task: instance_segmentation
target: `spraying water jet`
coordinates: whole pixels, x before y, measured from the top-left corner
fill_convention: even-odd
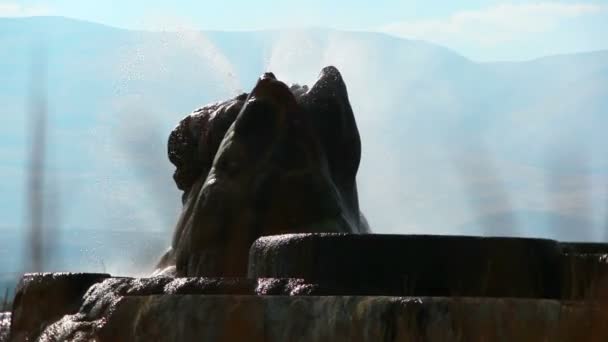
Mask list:
[[[10,324],[9,340],[72,341],[181,341],[202,339],[216,341],[298,341],[491,340],[526,341],[549,340],[575,341],[608,339],[601,304],[587,299],[604,298],[608,269],[606,244],[572,244],[543,239],[455,236],[370,234],[359,208],[356,180],[361,151],[359,135],[342,77],[336,68],[326,67],[313,87],[287,86],[270,73],[263,74],[251,92],[201,108],[181,121],[170,135],[168,144],[169,160],[177,167],[173,178],[183,193],[183,210],[175,229],[172,245],[159,262],[153,278],[113,277],[107,274],[26,274],[19,284],[9,325],[0,313],[0,342]]]

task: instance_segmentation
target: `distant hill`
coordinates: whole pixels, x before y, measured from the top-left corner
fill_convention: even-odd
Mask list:
[[[64,230],[114,230],[163,232],[168,239],[179,208],[179,195],[171,180],[172,168],[166,158],[166,138],[174,125],[194,108],[250,89],[260,73],[268,69],[287,82],[312,83],[323,65],[336,65],[344,75],[362,135],[363,159],[359,176],[361,205],[375,232],[416,233],[484,233],[483,228],[469,229],[471,222],[499,213],[529,211],[589,223],[580,233],[580,240],[598,239],[605,224],[608,160],[603,141],[608,123],[608,51],[548,57],[526,62],[477,63],[443,47],[420,41],[400,39],[377,33],[334,31],[325,29],[245,32],[153,32],[133,31],[59,17],[0,19],[0,158],[4,161],[0,166],[0,230],[13,230],[23,226],[24,188],[28,141],[26,115],[34,88],[46,84],[51,121],[49,180],[53,181],[49,196],[57,224]],[[560,239],[559,230],[542,229],[541,235]],[[42,73],[33,74],[44,62],[48,71],[46,83]]]

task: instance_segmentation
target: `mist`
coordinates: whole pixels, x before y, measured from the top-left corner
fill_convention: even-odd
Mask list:
[[[607,160],[601,144],[608,96],[607,59],[585,55],[518,63],[476,63],[442,47],[419,41],[410,41],[375,33],[334,31],[325,29],[245,32],[204,32],[192,30],[153,32],[126,31],[61,19],[57,22],[40,21],[38,30],[50,30],[47,38],[48,60],[47,91],[49,120],[47,128],[50,139],[46,147],[49,160],[44,177],[52,180],[42,198],[57,205],[43,230],[59,227],[44,243],[60,250],[46,261],[43,270],[105,272],[117,275],[147,275],[168,244],[181,206],[180,195],[172,180],[173,168],[166,156],[166,140],[172,128],[186,115],[198,107],[248,91],[262,72],[271,70],[283,82],[312,85],[322,67],[333,64],[342,72],[360,131],[363,151],[358,178],[360,205],[374,233],[415,234],[453,234],[539,237],[575,241],[605,241],[608,237]],[[13,235],[27,225],[5,210],[7,226],[2,231]],[[4,173],[27,170],[27,156],[17,156]],[[24,188],[3,183],[6,197],[21,198]],[[25,84],[26,67],[10,75],[14,84]],[[19,48],[3,52],[17,63],[22,56]],[[28,271],[11,263],[1,266],[7,272]],[[11,132],[23,141],[35,131],[30,127],[27,132]],[[8,102],[14,116],[24,113],[24,108]],[[25,256],[28,247],[8,250]],[[26,247],[26,237],[13,237]],[[25,93],[16,96],[27,102]]]

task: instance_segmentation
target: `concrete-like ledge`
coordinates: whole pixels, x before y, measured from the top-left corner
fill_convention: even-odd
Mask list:
[[[4,342],[10,319],[10,341],[171,341],[194,340],[227,341],[602,341],[608,340],[608,316],[605,309],[608,304],[608,256],[598,252],[604,246],[560,243],[541,239],[329,234],[303,234],[265,237],[255,242],[250,251],[249,278],[161,277],[144,278],[112,277],[106,274],[26,274],[18,287],[11,316],[0,315],[0,341]]]
[[[560,298],[561,259],[562,253],[557,241],[540,239],[412,235],[294,234],[259,238],[251,247],[249,261],[249,277],[302,278],[309,282],[332,288],[340,288],[344,294],[369,295],[430,296],[515,297],[520,298]]]

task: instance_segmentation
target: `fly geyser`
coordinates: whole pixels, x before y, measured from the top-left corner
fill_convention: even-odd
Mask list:
[[[314,86],[287,86],[269,72],[260,78],[250,93],[200,108],[180,122],[168,138],[169,159],[176,167],[174,179],[182,194],[183,210],[177,222],[171,247],[162,256],[152,276],[144,278],[114,277],[108,274],[46,273],[25,274],[19,283],[11,313],[0,313],[0,341],[312,341],[607,341],[608,244],[565,243],[544,239],[490,237],[371,234],[359,207],[356,180],[361,154],[361,142],[343,79],[335,67],[325,67]]]
[[[181,121],[169,137],[169,158],[177,168],[173,177],[177,185],[183,192],[183,211],[176,227],[172,246],[158,264],[158,273],[182,276],[246,276],[249,246],[260,236],[290,233],[332,232],[337,233],[362,233],[368,231],[367,223],[360,213],[357,194],[356,175],[360,163],[361,145],[359,134],[342,77],[335,67],[327,67],[322,70],[318,81],[309,89],[305,86],[288,86],[277,80],[272,73],[264,74],[250,93],[240,95],[231,100],[203,107]]]

